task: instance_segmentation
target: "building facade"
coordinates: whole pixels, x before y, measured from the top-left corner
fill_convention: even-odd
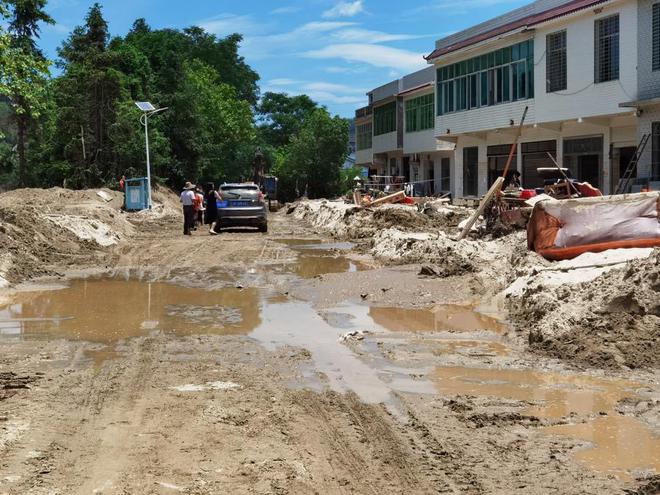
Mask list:
[[[357,147],[356,164],[369,167],[371,176],[401,177],[404,182],[414,184],[417,194],[434,194],[450,191],[450,165],[454,148],[453,144],[435,140],[435,71],[432,66],[376,88],[368,93],[369,105],[356,111]]]
[[[435,50],[426,59],[432,66],[369,92],[370,106],[359,110],[365,134],[371,129],[370,148],[358,149],[358,162],[369,163],[374,175],[403,175],[408,181],[433,181],[431,192],[450,191],[454,197],[481,197],[504,169],[523,114],[528,109],[521,136],[514,153],[512,168],[519,170],[524,187],[535,188],[544,184],[536,169],[554,166],[555,161],[568,168],[574,178],[591,183],[607,194],[615,191],[644,134],[651,136],[637,168],[636,185],[660,180],[660,0],[539,0],[436,42]],[[430,108],[433,104],[432,129]]]
[[[571,170],[573,177],[596,185],[606,194],[615,190],[620,177],[634,154],[638,141],[638,111],[619,105],[636,97],[638,90],[638,26],[640,22],[638,2],[633,0],[608,1],[598,0],[541,0],[480,25],[438,41],[435,50],[428,58],[437,70],[436,95],[436,137],[456,144],[453,194],[458,197],[483,195],[502,170],[526,106],[528,111],[521,139],[516,149],[514,165],[522,175],[524,187],[538,187],[543,185],[536,168],[552,167],[555,160]],[[651,85],[657,87],[656,75]]]

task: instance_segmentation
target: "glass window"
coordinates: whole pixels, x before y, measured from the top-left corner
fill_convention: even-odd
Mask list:
[[[376,136],[396,131],[396,102],[392,102],[375,108],[373,114],[373,122],[374,130],[373,134]]]
[[[434,127],[433,117],[434,97],[433,93],[408,100],[405,103],[406,132],[415,132],[432,128]]]
[[[447,74],[447,79],[442,78],[442,83],[438,83],[438,114],[465,110],[533,97],[533,73],[534,69],[533,52],[533,40],[529,40],[442,68],[440,74]]]
[[[660,70],[660,3],[653,4],[652,21],[652,70]]]
[[[469,108],[477,108],[478,106],[478,75],[474,74],[469,77]]]
[[[503,81],[502,92],[502,101],[506,102],[511,101],[510,86],[510,66],[503,66],[502,69],[502,77]]]
[[[480,77],[481,81],[480,86],[481,91],[480,92],[480,98],[481,106],[488,106],[488,73],[484,71],[480,73]]]
[[[357,150],[371,149],[372,145],[372,123],[368,123],[366,124],[362,124],[357,126],[357,133],[356,140]]]
[[[560,31],[560,32],[549,34],[546,38],[546,92],[550,93],[567,89],[567,56],[566,31]]]
[[[606,18],[595,20],[595,83],[599,83],[619,79],[619,16],[615,15]]]

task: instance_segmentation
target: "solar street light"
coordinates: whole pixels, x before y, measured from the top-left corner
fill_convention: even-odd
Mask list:
[[[161,112],[165,111],[168,107],[157,109],[149,102],[135,102],[136,105],[143,113],[139,120],[144,127],[145,131],[146,158],[147,170],[148,204],[150,209],[152,205],[150,162],[150,160],[148,126],[148,118]]]

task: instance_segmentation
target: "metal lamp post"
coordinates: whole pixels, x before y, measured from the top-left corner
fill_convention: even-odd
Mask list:
[[[147,176],[148,198],[148,207],[151,208],[152,204],[151,178],[150,163],[149,138],[148,129],[148,119],[152,116],[168,109],[168,107],[157,109],[149,102],[135,102],[136,105],[143,113],[139,120],[144,127],[145,131],[146,162],[147,168]]]

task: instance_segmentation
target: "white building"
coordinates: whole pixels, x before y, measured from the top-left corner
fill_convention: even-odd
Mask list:
[[[455,198],[482,195],[502,171],[524,109],[528,107],[527,117],[514,162],[526,187],[538,187],[543,183],[535,170],[541,166],[553,166],[548,153],[571,170],[574,177],[591,183],[607,193],[615,189],[620,175],[634,154],[639,138],[640,114],[654,120],[657,116],[660,90],[660,54],[656,60],[659,33],[657,0],[539,0],[529,5],[438,41],[435,50],[426,58],[436,69],[435,136],[439,142],[455,145],[455,152],[451,154],[451,190]],[[654,155],[650,142],[647,163],[639,168],[640,177],[657,175],[658,151]],[[649,91],[643,92],[640,85],[642,71]]]
[[[435,121],[435,68],[429,67],[377,88],[368,93],[370,105],[356,110],[357,147],[356,164],[369,167],[371,175],[404,177],[405,182],[414,182],[419,193],[431,194],[450,190],[450,166],[455,144],[436,140],[434,135]]]

